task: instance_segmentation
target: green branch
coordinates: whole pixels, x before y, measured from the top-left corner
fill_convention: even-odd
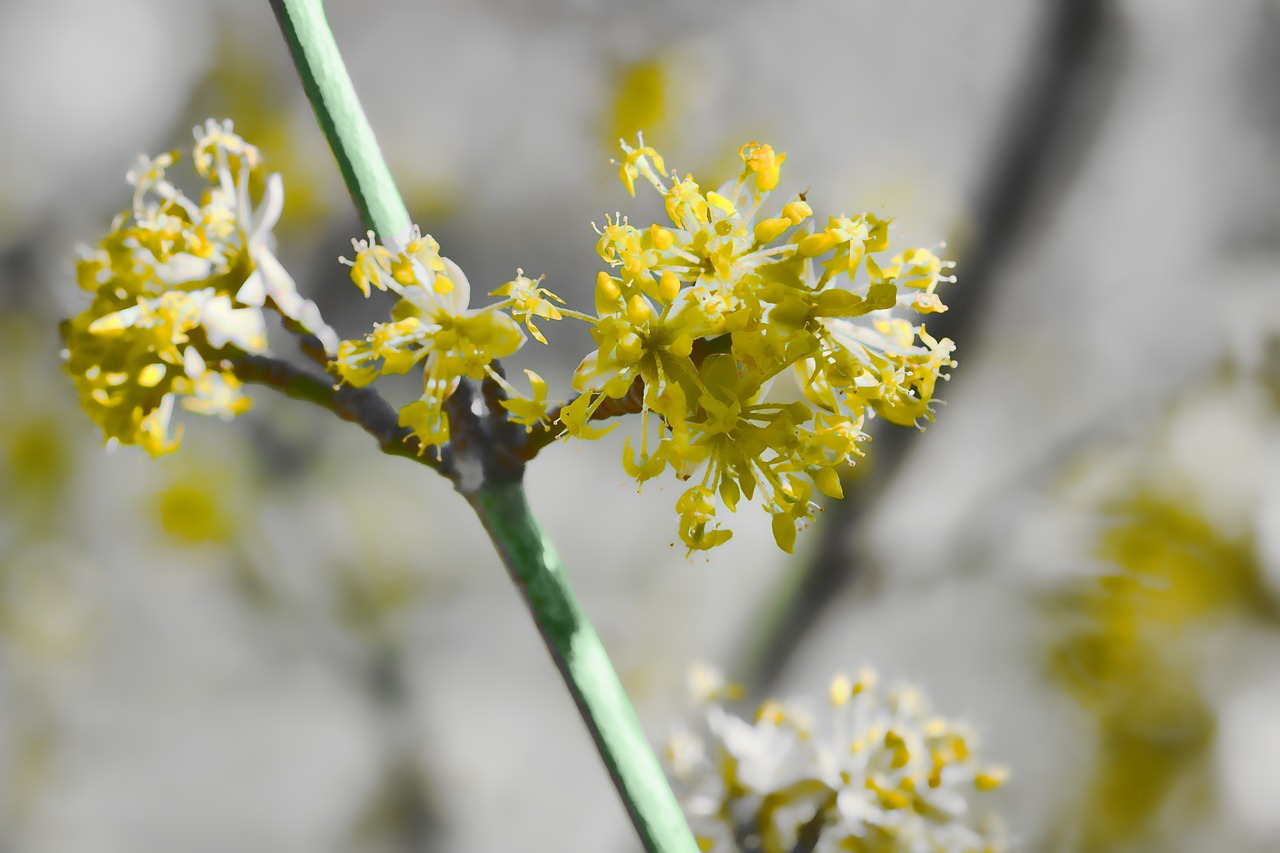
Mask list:
[[[269,0],[289,47],[304,89],[337,162],[345,182],[366,226],[385,241],[403,235],[411,225],[411,219],[381,153],[374,135],[358,99],[325,16],[321,0]]]
[[[461,410],[443,465],[478,515],[523,596],[578,707],[640,837],[649,853],[697,853],[697,846],[599,638],[574,597],[556,552],[533,516],[520,482],[524,463],[508,448],[493,446],[493,438],[501,438],[502,412],[491,413],[488,421],[470,422]],[[385,240],[403,233],[411,223],[347,75],[319,0],[272,0],[272,5],[317,118],[335,154],[348,188],[369,227]],[[291,395],[334,408],[336,390],[325,391],[321,380],[279,372],[279,362],[246,360],[236,369],[247,380],[275,385]],[[482,475],[477,483],[467,482],[478,468]]]
[[[523,488],[518,482],[490,482],[469,498],[531,611],[544,640],[583,717],[646,850],[696,853],[698,849],[656,758],[648,744],[625,691],[619,681],[601,641],[573,594],[560,559],[530,510]]]

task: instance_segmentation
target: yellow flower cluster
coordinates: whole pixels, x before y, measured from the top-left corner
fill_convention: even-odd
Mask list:
[[[383,375],[406,373],[421,363],[424,376],[421,398],[400,410],[400,425],[410,427],[425,446],[442,445],[451,438],[445,404],[464,377],[476,380],[492,378],[513,396],[505,403],[514,421],[530,426],[546,416],[546,382],[529,370],[535,396],[525,399],[491,365],[517,351],[526,339],[521,323],[543,344],[547,341],[534,322],[535,318],[557,320],[563,316],[554,303],[563,301],[522,274],[490,294],[508,298],[482,308],[470,309],[470,283],[456,263],[440,255],[437,241],[414,226],[408,234],[379,243],[371,232],[368,240],[353,240],[355,259],[341,261],[351,267],[351,279],[367,297],[373,288],[394,293],[399,297],[391,312],[392,322],[378,324],[360,340],[341,341],[334,367],[345,382],[361,388]]]
[[[240,354],[268,351],[264,307],[272,308],[316,336],[328,350],[337,350],[337,336],[321,319],[315,304],[300,297],[294,282],[272,252],[272,232],[284,204],[280,176],[263,172],[259,151],[234,133],[231,122],[210,121],[195,130],[194,167],[207,184],[198,201],[186,197],[165,175],[178,158],[177,151],[139,160],[127,177],[134,188],[132,208],[116,217],[109,232],[95,247],[83,249],[76,273],[80,286],[94,296],[88,310],[63,323],[65,367],[75,381],[83,407],[102,429],[109,443],[137,444],[154,456],[177,448],[181,431],[169,424],[176,404],[191,412],[231,418],[250,407],[228,361]]]
[[[931,715],[921,695],[912,689],[881,691],[874,673],[866,670],[853,680],[841,675],[832,681],[827,709],[816,715],[800,704],[763,703],[751,723],[728,713],[715,702],[733,697],[732,690],[719,679],[700,676],[695,685],[706,711],[701,731],[684,733],[670,740],[665,754],[691,825],[704,852],[721,853],[737,850],[736,837],[755,836],[763,853],[785,853],[794,849],[821,851],[989,853],[1007,848],[1000,819],[985,806],[982,795],[1000,786],[1008,774],[1003,768],[985,766],[977,760],[973,735],[960,725]]]
[[[765,211],[786,158],[766,144],[749,143],[741,148],[742,172],[718,191],[703,191],[691,177],[666,176],[662,156],[650,146],[624,147],[620,176],[630,193],[641,178],[662,194],[668,221],[640,229],[621,216],[607,218],[595,249],[610,268],[596,277],[593,315],[562,308],[563,301],[522,272],[492,293],[500,301],[472,309],[468,278],[417,226],[392,239],[353,240],[352,280],[367,297],[375,288],[399,296],[389,319],[359,339],[339,342],[272,253],[272,231],[284,203],[280,177],[263,173],[259,151],[233,133],[231,123],[210,121],[196,131],[193,166],[208,185],[197,201],[186,197],[165,175],[178,153],[140,160],[130,175],[134,204],[78,263],[79,283],[94,295],[90,309],[64,324],[67,369],[77,383],[84,406],[110,440],[162,454],[178,446],[170,421],[175,407],[230,418],[250,405],[233,370],[235,357],[268,351],[263,308],[271,308],[320,339],[342,381],[363,387],[383,375],[423,370],[423,392],[399,414],[425,446],[445,444],[451,436],[446,404],[463,378],[497,381],[504,388],[509,418],[530,428],[548,420],[547,383],[527,370],[533,393],[522,396],[494,365],[518,350],[529,336],[547,342],[537,323],[571,317],[590,323],[596,346],[572,376],[578,396],[555,413],[566,434],[590,440],[608,431],[591,423],[626,397],[642,413],[639,440],[624,445],[624,469],[642,483],[668,470],[691,484],[677,500],[680,535],[690,552],[719,546],[733,534],[716,523],[718,509],[760,496],[780,548],[792,550],[798,527],[814,516],[813,490],[840,497],[838,467],[858,455],[865,419],[874,415],[905,426],[927,418],[937,380],[951,364],[952,345],[893,313],[900,309],[923,313],[945,310],[935,291],[949,266],[927,249],[912,249],[884,261],[889,223],[870,214],[834,217],[819,229],[803,193]],[[792,391],[776,387],[783,372],[796,378]]]
[[[897,308],[924,314],[946,310],[935,292],[949,266],[927,249],[912,249],[886,260],[876,258],[888,248],[888,222],[871,214],[832,217],[818,228],[803,193],[766,212],[765,201],[778,183],[785,155],[754,141],[740,148],[741,174],[716,191],[704,191],[690,176],[666,178],[663,158],[641,140],[640,147],[625,145],[620,177],[630,193],[642,177],[663,196],[668,222],[639,228],[619,216],[598,229],[597,252],[611,269],[597,275],[593,336],[599,347],[578,366],[573,383],[580,396],[560,414],[569,434],[591,439],[605,432],[588,424],[594,411],[607,400],[642,393],[642,421],[638,450],[628,439],[622,464],[640,483],[670,469],[681,479],[695,482],[677,499],[681,538],[690,551],[713,548],[733,535],[714,521],[720,503],[732,510],[759,490],[779,547],[791,552],[799,525],[814,517],[813,487],[834,498],[842,495],[836,468],[858,454],[865,419],[872,413],[902,426],[928,418],[937,380],[952,363],[953,344],[894,314]],[[782,373],[793,374],[799,393],[769,395]]]
[[[621,217],[607,219],[595,248],[611,270],[598,273],[593,316],[561,308],[562,300],[522,274],[490,294],[504,299],[482,308],[471,308],[468,280],[431,237],[415,228],[393,240],[355,240],[350,277],[367,297],[374,288],[398,295],[389,323],[378,324],[363,338],[341,343],[334,366],[344,381],[358,386],[423,365],[423,395],[399,414],[425,446],[445,444],[451,435],[445,404],[463,378],[496,380],[509,394],[504,404],[513,420],[530,427],[547,418],[546,382],[527,370],[533,393],[525,397],[503,379],[493,362],[516,352],[529,335],[547,342],[534,321],[571,317],[590,323],[597,348],[580,363],[572,380],[578,396],[556,412],[566,434],[592,440],[610,431],[592,424],[607,401],[633,398],[642,414],[638,448],[626,440],[623,468],[641,483],[668,470],[692,484],[677,500],[681,539],[691,552],[721,545],[733,534],[715,523],[718,509],[761,494],[780,548],[791,552],[799,526],[814,517],[813,489],[840,498],[838,467],[858,455],[865,419],[873,414],[905,426],[928,418],[936,382],[951,362],[952,345],[893,313],[899,308],[923,314],[945,310],[935,291],[949,266],[927,249],[911,249],[887,260],[876,257],[888,248],[888,222],[869,214],[833,217],[820,229],[803,194],[790,198],[770,217],[761,212],[779,180],[785,155],[753,142],[741,148],[742,173],[718,191],[704,191],[689,177],[666,176],[662,155],[642,142],[638,148],[626,145],[619,175],[630,193],[641,178],[662,194],[669,222],[640,229]],[[794,391],[768,396],[782,373],[795,375]]]

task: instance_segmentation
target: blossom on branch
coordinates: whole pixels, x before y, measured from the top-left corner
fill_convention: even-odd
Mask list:
[[[535,338],[546,343],[532,318],[557,320],[562,317],[550,300],[563,301],[521,274],[493,293],[508,299],[480,308],[470,308],[471,286],[465,274],[453,261],[440,255],[438,242],[414,225],[408,233],[380,243],[371,232],[366,240],[353,240],[355,259],[341,261],[351,267],[351,279],[367,297],[375,288],[398,295],[389,323],[379,323],[361,339],[341,342],[333,367],[345,382],[361,388],[384,374],[404,374],[421,365],[424,387],[419,399],[400,409],[400,425],[411,428],[424,447],[448,443],[451,433],[445,405],[463,378],[496,380],[511,397],[513,420],[531,426],[544,416],[546,384],[535,378],[533,398],[522,398],[494,366],[495,362],[516,352],[527,340],[520,324],[524,323]]]
[[[328,351],[337,351],[337,336],[323,321],[315,304],[299,295],[295,283],[273,253],[272,230],[283,208],[283,187],[279,175],[264,173],[258,150],[235,134],[230,121],[210,121],[195,130],[193,157],[196,172],[208,183],[197,202],[183,194],[166,176],[179,157],[177,151],[139,160],[127,176],[135,191],[131,208],[116,217],[109,232],[93,248],[84,248],[77,269],[78,283],[94,297],[88,309],[63,324],[65,368],[75,381],[84,410],[101,426],[109,443],[137,444],[154,456],[177,448],[181,431],[170,424],[175,405],[193,412],[232,418],[250,406],[230,363],[239,355],[265,353],[268,349],[264,308],[271,308],[317,338]]]
[[[910,249],[887,259],[889,222],[869,213],[832,217],[820,229],[802,192],[770,210],[765,203],[778,184],[785,155],[755,141],[742,146],[740,176],[714,191],[705,191],[691,176],[665,175],[663,158],[642,140],[637,148],[623,143],[622,181],[630,193],[642,177],[663,197],[668,221],[639,228],[623,216],[607,217],[595,248],[609,269],[597,275],[592,336],[598,346],[578,366],[573,385],[581,396],[560,415],[567,434],[592,439],[606,432],[588,425],[598,407],[643,388],[638,448],[626,443],[623,467],[641,483],[668,470],[691,484],[677,502],[681,539],[691,552],[721,545],[733,534],[715,522],[719,505],[734,511],[739,500],[760,494],[778,545],[790,553],[799,527],[814,517],[813,489],[840,498],[839,468],[859,456],[866,418],[878,416],[901,426],[927,421],[937,382],[952,365],[953,345],[898,314],[945,311],[935,291],[951,266],[925,248]],[[783,373],[794,375],[793,391],[772,393]]]

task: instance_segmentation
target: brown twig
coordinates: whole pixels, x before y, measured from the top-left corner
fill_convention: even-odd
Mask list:
[[[376,439],[383,453],[411,459],[434,469],[440,468],[439,458],[426,449],[409,428],[400,426],[397,413],[375,389],[333,383],[328,377],[319,377],[286,361],[268,356],[246,355],[233,360],[234,374],[243,382],[270,386],[292,398],[312,403],[333,412],[344,421],[355,423]]]
[[[1044,36],[1033,49],[1034,65],[1015,101],[1004,137],[991,159],[985,188],[975,204],[975,223],[968,240],[961,240],[958,274],[961,282],[947,297],[949,312],[931,317],[927,327],[932,335],[954,337],[963,350],[972,345],[982,318],[982,305],[989,300],[1004,261],[1026,235],[1028,220],[1047,205],[1049,179],[1064,156],[1085,147],[1089,132],[1100,124],[1100,111],[1082,115],[1082,94],[1099,65],[1099,52],[1109,31],[1112,0],[1058,0],[1046,14]],[[914,432],[895,428],[877,428],[862,470],[845,485],[845,500],[827,502],[810,561],[769,601],[769,613],[749,624],[766,626],[745,647],[737,678],[756,697],[767,694],[826,610],[862,571],[863,563],[855,552],[853,531],[915,446]]]
[[[526,438],[520,452],[523,459],[531,460],[543,449],[564,434],[565,428],[559,419],[563,409],[575,402],[576,398],[550,410],[545,420],[531,431]],[[637,377],[622,397],[605,399],[591,415],[590,420],[604,420],[642,412],[645,386],[643,379]],[[695,365],[700,365],[705,358],[713,354],[730,351],[731,335],[725,334],[711,339],[697,339],[690,357]]]

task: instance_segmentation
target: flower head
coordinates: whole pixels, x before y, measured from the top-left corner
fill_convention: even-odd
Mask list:
[[[532,373],[533,397],[523,397],[492,367],[494,362],[514,353],[526,342],[522,322],[536,339],[546,341],[532,319],[558,320],[562,316],[553,303],[562,300],[521,273],[493,293],[507,299],[481,308],[470,308],[471,287],[465,274],[453,261],[440,255],[438,243],[415,226],[406,235],[380,244],[371,232],[367,240],[353,240],[355,258],[341,261],[351,267],[351,279],[367,297],[375,288],[399,296],[391,311],[391,322],[378,324],[361,339],[341,342],[333,366],[344,381],[357,386],[367,385],[381,375],[406,373],[421,365],[424,388],[419,398],[400,410],[400,424],[411,428],[424,446],[445,444],[451,436],[445,405],[463,378],[497,380],[511,396],[504,404],[517,422],[531,426],[545,415],[546,383]]]
[[[642,141],[638,148],[625,144],[621,176],[630,193],[641,176],[664,198],[668,222],[636,227],[625,216],[609,217],[598,231],[597,253],[609,268],[597,275],[593,336],[598,347],[579,364],[573,383],[582,396],[560,416],[568,434],[584,438],[603,434],[586,423],[605,401],[639,393],[643,416],[637,450],[628,442],[624,467],[641,482],[668,470],[693,483],[677,502],[681,538],[691,552],[720,545],[733,534],[714,522],[719,505],[734,510],[739,499],[760,494],[780,547],[790,552],[798,528],[814,517],[813,488],[837,498],[842,490],[836,469],[858,457],[865,419],[876,416],[906,426],[928,419],[937,381],[951,365],[952,342],[936,339],[898,313],[945,311],[935,291],[950,266],[927,249],[910,249],[888,260],[876,260],[888,247],[889,222],[869,213],[832,217],[819,229],[803,193],[786,200],[772,216],[764,213],[769,194],[777,187],[786,155],[755,141],[740,148],[740,176],[715,191],[705,191],[691,176],[665,175],[662,157]],[[798,392],[777,394],[775,380],[782,374],[793,374]]]
[[[735,717],[713,702],[726,692],[700,690],[705,703],[701,732],[684,732],[671,740],[666,757],[690,821],[704,851],[736,851],[735,839],[748,834],[764,853],[786,853],[806,841],[808,849],[829,853],[839,851],[984,853],[1005,849],[1002,825],[985,801],[985,794],[1001,785],[1008,772],[979,761],[974,736],[964,726],[931,715],[923,697],[912,689],[882,690],[873,672],[864,671],[855,678],[836,676],[831,685],[826,707],[816,712],[798,703],[765,702],[750,721]]]
[[[522,270],[517,270],[517,277],[489,294],[493,296],[505,296],[509,298],[507,307],[516,321],[524,324],[532,336],[541,343],[546,344],[547,340],[533,322],[534,317],[555,321],[562,319],[563,315],[555,303],[563,305],[564,301],[541,285],[542,278],[535,281],[525,277]]]
[[[263,307],[270,307],[315,336],[330,350],[336,350],[337,338],[273,254],[271,233],[283,204],[283,187],[278,175],[262,173],[260,152],[233,132],[231,123],[210,121],[196,130],[193,157],[197,173],[209,184],[197,204],[168,181],[167,172],[180,158],[176,151],[138,160],[127,175],[134,192],[131,209],[117,216],[108,234],[94,247],[84,249],[77,270],[79,285],[94,296],[89,309],[62,324],[67,369],[76,383],[83,407],[104,431],[109,442],[139,445],[154,455],[176,449],[180,433],[169,424],[176,404],[190,411],[232,418],[250,406],[229,364],[237,355],[263,353],[268,349]]]

